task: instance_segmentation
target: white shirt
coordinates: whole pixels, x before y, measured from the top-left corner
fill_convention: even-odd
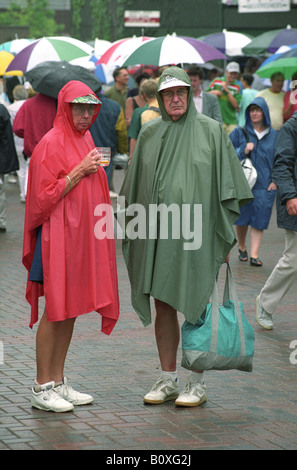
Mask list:
[[[200,113],[202,113],[202,91],[201,89],[199,95],[195,96],[193,96],[193,100],[197,110]]]

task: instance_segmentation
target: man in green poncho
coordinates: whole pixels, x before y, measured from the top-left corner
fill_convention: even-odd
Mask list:
[[[203,312],[209,300],[218,272],[236,241],[232,223],[240,216],[240,205],[253,198],[231,141],[219,123],[197,112],[193,100],[193,92],[189,77],[182,69],[171,67],[164,71],[159,81],[157,97],[162,116],[145,124],[141,130],[121,192],[125,197],[126,211],[126,227],[123,251],[131,285],[132,305],[146,327],[151,321],[150,296],[154,297],[156,310],[155,333],[162,370],[162,375],[144,399],[146,403],[156,404],[177,398],[176,405],[195,406],[203,403],[206,399],[203,371],[190,373],[189,381],[180,395],[176,368],[176,357],[180,334],[177,311],[182,312],[188,321],[195,324]]]

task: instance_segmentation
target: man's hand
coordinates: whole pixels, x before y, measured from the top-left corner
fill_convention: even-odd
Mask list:
[[[290,216],[297,215],[297,198],[291,198],[293,199],[288,199],[286,202],[286,207],[287,211]]]

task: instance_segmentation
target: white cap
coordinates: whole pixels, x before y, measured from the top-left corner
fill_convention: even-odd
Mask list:
[[[238,63],[234,62],[231,62],[227,65],[226,70],[231,73],[234,72],[238,73],[240,72],[240,68]]]
[[[189,84],[170,75],[167,75],[159,86],[158,91],[161,91],[168,88],[179,86],[185,86],[190,87],[190,85]]]

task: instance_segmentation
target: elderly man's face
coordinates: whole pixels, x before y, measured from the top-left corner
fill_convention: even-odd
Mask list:
[[[172,87],[160,92],[163,100],[166,111],[171,118],[175,121],[179,119],[187,110],[188,92],[188,87],[177,86],[179,87]]]

